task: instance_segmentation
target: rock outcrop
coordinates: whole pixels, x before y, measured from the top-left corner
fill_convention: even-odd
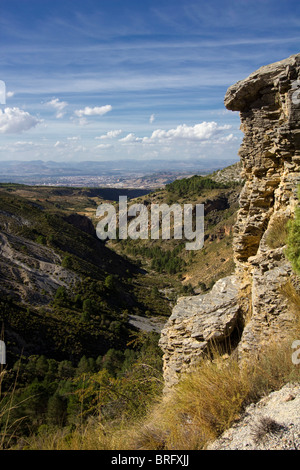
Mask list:
[[[239,153],[243,167],[243,174],[246,181],[240,197],[240,207],[234,233],[234,251],[236,263],[236,275],[240,282],[240,297],[244,299],[244,314],[247,320],[239,347],[240,356],[250,353],[270,338],[281,338],[285,336],[293,319],[288,301],[280,291],[288,280],[294,280],[290,264],[284,256],[284,242],[279,241],[287,219],[292,218],[297,202],[297,185],[300,181],[300,130],[299,126],[300,114],[300,102],[297,97],[299,87],[300,65],[300,54],[280,62],[263,67],[229,89],[225,97],[225,104],[228,109],[240,111],[241,127],[245,135]]]
[[[259,401],[258,403],[249,405],[246,409],[241,419],[237,422],[218,439],[208,445],[208,450],[299,450],[300,434],[300,418],[299,414],[300,402],[300,384],[286,384],[282,389],[271,393]]]
[[[164,371],[166,388],[176,383],[181,373],[190,369],[203,354],[209,345],[211,338],[218,338],[219,342],[229,341],[239,328],[239,336],[236,350],[240,358],[246,357],[271,338],[283,338],[293,322],[293,315],[287,299],[281,290],[287,281],[292,282],[296,279],[284,254],[284,240],[282,236],[287,220],[293,216],[297,202],[297,186],[300,182],[300,130],[299,126],[300,112],[300,53],[280,62],[263,67],[228,89],[225,98],[225,106],[231,111],[240,111],[241,127],[245,135],[239,153],[242,165],[242,178],[246,181],[240,197],[240,207],[234,231],[234,253],[236,268],[233,276],[217,282],[211,292],[205,295],[184,298],[179,300],[162,332],[160,344],[164,354]]]
[[[79,278],[76,274],[69,270],[65,269],[61,266],[61,258],[51,249],[34,242],[11,234],[0,232],[0,286],[2,294],[13,296],[19,301],[29,302],[33,305],[47,305],[52,299],[58,287],[63,286],[65,287],[75,285]]]
[[[229,276],[218,281],[209,293],[190,297],[181,297],[178,301],[166,326],[161,333],[160,346],[164,350],[165,368],[164,378],[167,386],[169,387],[177,383],[179,374],[188,371],[199,359],[207,350],[210,345],[217,344],[221,342],[225,344],[235,330],[237,338],[239,336],[241,313],[238,303],[238,285],[234,276]]]

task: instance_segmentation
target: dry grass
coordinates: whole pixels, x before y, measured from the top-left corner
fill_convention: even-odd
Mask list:
[[[272,222],[272,224],[267,231],[266,236],[266,243],[271,249],[275,249],[283,246],[286,244],[288,233],[288,224],[289,218],[282,216],[277,216]]]
[[[295,321],[295,327],[284,341],[271,341],[255,356],[250,357],[242,366],[235,355],[224,356],[215,349],[211,358],[203,359],[193,371],[183,377],[177,386],[168,394],[156,397],[156,401],[144,419],[138,419],[134,416],[130,419],[106,423],[98,419],[91,420],[85,427],[70,431],[47,432],[30,439],[26,445],[30,449],[65,450],[85,450],[89,449],[106,450],[202,450],[228,428],[243,414],[245,407],[273,391],[278,390],[288,382],[300,382],[300,366],[293,363],[291,345],[294,340],[300,338],[300,321]],[[282,288],[295,308],[295,312],[299,312],[300,298],[294,286],[289,283]],[[272,422],[264,422],[259,425],[255,434],[273,432]]]
[[[16,408],[22,404],[22,401],[17,404],[14,403],[15,393],[17,385],[17,377],[9,391],[5,395],[2,391],[2,385],[3,381],[6,371],[5,367],[0,366],[0,450],[6,449],[10,447],[11,443],[15,436],[15,434],[24,417],[19,418],[12,421],[10,419],[11,415]]]
[[[203,360],[194,371],[186,375],[170,393],[162,397],[152,408],[145,419],[135,419],[104,424],[95,419],[83,428],[79,428],[71,432],[67,430],[43,434],[30,439],[24,448],[50,450],[198,450],[205,449],[207,445],[233,424],[242,414],[246,406],[256,401],[289,382],[300,382],[300,368],[291,361],[291,338],[282,343],[275,342],[265,347],[259,355],[243,366],[232,356],[225,359],[215,353],[213,360]]]
[[[147,424],[140,420],[136,420],[133,416],[132,420],[126,420],[113,423],[107,423],[103,424],[96,420],[89,422],[86,426],[79,427],[72,431],[67,429],[52,431],[46,430],[37,435],[31,437],[23,442],[22,449],[31,450],[111,450],[164,449],[164,439],[162,429],[151,428],[148,422]]]
[[[149,449],[151,444],[154,450],[163,449],[205,449],[208,443],[213,440],[232,425],[241,415],[246,406],[275,390],[279,389],[286,383],[292,381],[300,381],[300,369],[291,362],[291,343],[288,339],[285,344],[271,344],[256,358],[248,364],[241,367],[235,358],[231,358],[223,361],[220,356],[215,362],[203,361],[194,372],[186,375],[175,389],[172,394],[160,403],[151,416],[151,435],[162,436],[158,443],[153,441],[148,434],[148,443],[145,437],[145,426],[143,430],[144,449]]]
[[[295,280],[295,282],[292,282],[290,278],[285,284],[281,286],[280,291],[281,294],[288,300],[291,310],[293,311],[297,318],[298,322],[296,322],[296,327],[300,321],[300,294],[299,281],[299,277],[297,276]],[[299,329],[300,331],[300,327],[299,325]]]
[[[195,428],[202,437],[203,445],[207,439],[212,439],[228,428],[231,424],[238,416],[244,397],[248,392],[248,384],[244,379],[237,363],[235,360],[224,362],[218,361],[212,362],[205,361],[192,373],[187,375],[180,383],[169,406],[168,413],[170,413],[169,423],[172,415],[175,421],[179,421],[175,427],[181,427],[186,420],[190,429]],[[187,443],[181,442],[186,445]]]
[[[273,419],[269,417],[261,417],[259,421],[253,425],[252,431],[253,439],[255,443],[260,443],[270,434],[276,434],[280,432],[283,428],[283,425],[282,425]]]

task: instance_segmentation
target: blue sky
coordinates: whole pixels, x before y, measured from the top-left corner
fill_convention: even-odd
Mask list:
[[[6,104],[0,105],[0,160],[54,160],[58,161],[107,160],[126,158],[147,159],[227,158],[238,159],[237,154],[242,137],[239,115],[226,110],[223,103],[225,92],[230,85],[246,77],[260,66],[280,60],[299,52],[300,36],[300,2],[289,0],[218,0],[214,1],[192,0],[0,0],[0,79],[6,83]]]

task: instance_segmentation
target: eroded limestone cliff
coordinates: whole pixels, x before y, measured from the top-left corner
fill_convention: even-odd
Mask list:
[[[300,53],[287,59],[261,68],[248,77],[229,88],[225,97],[225,106],[230,110],[240,112],[241,128],[245,135],[239,153],[242,164],[242,174],[245,184],[240,197],[240,205],[234,235],[234,254],[236,267],[234,275],[218,281],[209,294],[179,299],[161,335],[160,345],[164,353],[164,372],[166,388],[178,382],[180,374],[190,369],[213,341],[225,343],[232,342],[241,358],[251,353],[271,338],[279,340],[285,336],[293,321],[293,315],[288,301],[281,288],[289,281],[297,281],[284,254],[284,242],[281,236],[287,220],[293,216],[297,202],[297,186],[300,182]]]

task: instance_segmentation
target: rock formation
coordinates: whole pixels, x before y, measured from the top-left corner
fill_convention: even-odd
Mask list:
[[[213,340],[220,343],[233,342],[240,359],[247,356],[271,339],[284,337],[292,324],[293,316],[287,299],[281,290],[288,280],[293,282],[296,277],[292,272],[290,264],[284,256],[284,242],[281,237],[287,220],[293,216],[297,202],[297,186],[300,182],[300,130],[299,126],[300,110],[300,53],[287,59],[261,68],[248,77],[229,88],[225,97],[225,106],[231,111],[240,111],[241,125],[244,137],[239,153],[242,164],[242,177],[246,181],[240,197],[240,207],[234,232],[234,254],[236,267],[234,275],[218,281],[209,294],[180,298],[161,334],[160,345],[164,353],[164,371],[166,388],[177,382],[181,373],[189,370],[207,349]]]
[[[258,403],[249,405],[240,420],[235,423],[230,429],[226,431],[215,441],[209,444],[207,450],[299,450],[300,434],[300,418],[299,414],[300,400],[300,385],[291,383],[261,399]]]
[[[190,367],[196,364],[199,359],[207,349],[208,345],[213,342],[219,343],[230,337],[235,330],[238,332],[238,328],[240,321],[240,309],[238,303],[238,287],[236,278],[233,276],[229,276],[216,282],[211,291],[207,294],[198,295],[191,297],[181,297],[174,308],[171,316],[161,334],[160,345],[164,352],[164,377],[167,388],[177,383],[179,374],[188,371]]]

